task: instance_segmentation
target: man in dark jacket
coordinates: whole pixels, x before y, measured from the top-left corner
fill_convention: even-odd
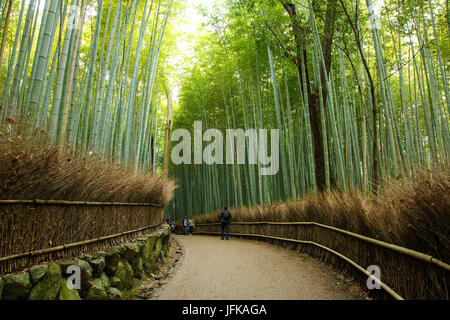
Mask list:
[[[188,220],[186,215],[185,217],[182,221],[183,234],[186,236],[188,232]]]
[[[224,207],[220,214],[221,228],[221,240],[224,240],[224,230],[226,234],[226,240],[228,240],[229,236],[229,226],[231,219],[231,214],[227,209],[227,207]]]

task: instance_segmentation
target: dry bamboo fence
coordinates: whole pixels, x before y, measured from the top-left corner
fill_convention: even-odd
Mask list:
[[[307,253],[322,260],[327,261],[345,275],[350,276],[365,285],[369,275],[365,269],[371,265],[378,265],[381,269],[381,287],[392,297],[396,299],[449,299],[450,265],[445,262],[426,254],[334,227],[314,222],[273,222],[259,221],[257,222],[232,222],[230,228],[230,234],[238,237],[251,238],[284,245],[296,250]],[[196,234],[220,234],[220,223],[196,224]],[[371,294],[377,298],[385,298],[386,294],[381,293],[380,290],[370,290]]]
[[[13,272],[41,262],[74,256],[93,250],[102,250],[110,246],[135,238],[158,228],[162,223],[164,208],[160,205],[148,203],[92,202],[53,200],[0,200],[0,274]]]

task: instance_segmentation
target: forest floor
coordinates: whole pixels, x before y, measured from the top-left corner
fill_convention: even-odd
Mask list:
[[[255,241],[238,239],[222,240],[218,237],[204,236],[176,236],[176,242],[181,243],[181,250],[177,245],[173,252],[183,252],[183,256],[174,258],[171,270],[166,270],[162,280],[158,285],[151,285],[152,289],[146,298],[168,300],[176,299],[183,300],[196,300],[200,299],[211,300],[267,300],[271,299],[278,300],[290,299],[297,300],[352,300],[367,299],[366,295],[354,284],[337,273],[324,264],[307,255],[301,254],[273,245]]]

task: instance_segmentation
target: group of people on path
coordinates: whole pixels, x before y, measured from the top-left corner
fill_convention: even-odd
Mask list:
[[[221,224],[221,240],[225,240],[224,239],[228,240],[229,238],[229,223],[230,225],[232,215],[231,214],[227,207],[225,206],[223,210],[221,212],[219,217]],[[188,235],[192,235],[195,227],[195,223],[193,218],[191,216],[188,220],[188,218],[186,215],[182,221],[182,227],[184,236]],[[174,223],[171,221],[168,222],[173,234],[175,228]]]
[[[192,217],[191,217],[188,219],[186,215],[182,222],[183,233],[185,236],[188,235],[192,235],[193,231],[195,227],[195,223]]]

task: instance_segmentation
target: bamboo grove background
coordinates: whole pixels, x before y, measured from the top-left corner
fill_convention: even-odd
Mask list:
[[[179,187],[165,215],[175,219],[210,212],[222,207],[263,205],[290,199],[300,198],[309,192],[319,190],[312,127],[312,116],[304,77],[309,74],[311,90],[317,94],[323,140],[324,176],[327,190],[336,189],[350,191],[356,188],[368,195],[377,192],[389,178],[407,177],[414,181],[416,168],[437,168],[450,153],[449,115],[448,60],[450,30],[444,1],[385,1],[379,13],[375,13],[375,2],[370,0],[324,1],[299,0],[278,2],[262,1],[227,1],[227,7],[216,5],[216,11],[209,16],[209,28],[204,28],[196,47],[197,54],[185,72],[184,84],[181,90],[179,111],[175,115],[174,128],[192,128],[194,120],[202,120],[203,129],[248,128],[280,128],[280,172],[273,176],[260,176],[258,165],[186,165],[172,166],[171,171]],[[333,45],[327,57],[325,35],[329,33],[329,12],[335,12]],[[296,49],[301,53],[296,61],[288,51]]]
[[[51,143],[67,145],[81,152],[93,152],[112,162],[134,166],[135,170],[155,168],[158,131],[158,117],[160,98],[158,87],[161,76],[160,56],[163,38],[173,4],[172,0],[119,1],[105,0],[92,1],[84,0],[39,0],[21,1],[1,0],[0,5],[0,23],[2,30],[0,93],[0,119],[16,133],[32,132],[34,128],[45,129],[47,135],[51,137]]]

